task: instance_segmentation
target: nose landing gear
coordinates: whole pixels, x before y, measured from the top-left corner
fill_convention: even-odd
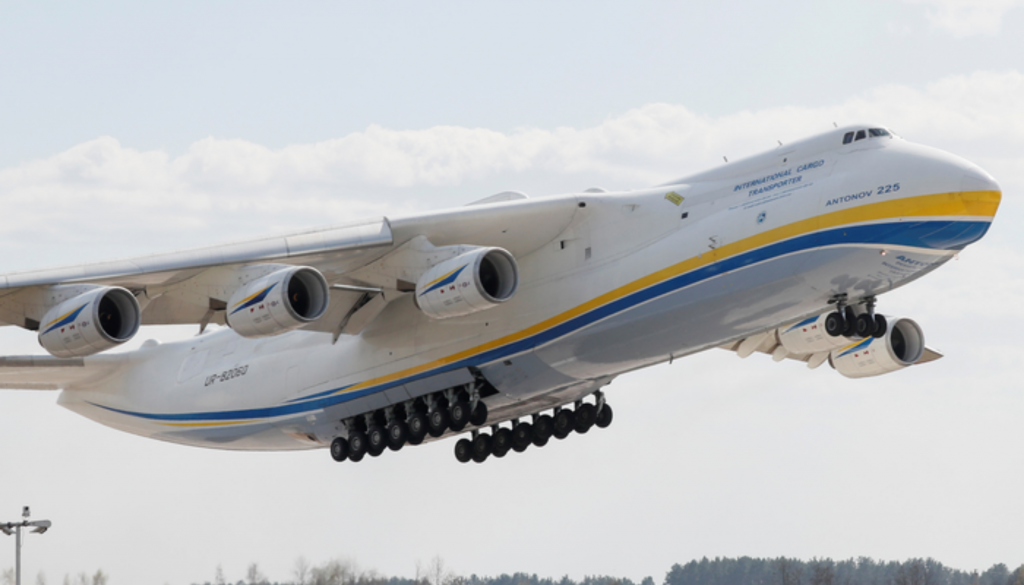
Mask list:
[[[875,313],[875,297],[869,297],[865,299],[863,312],[858,313],[852,306],[846,305],[847,295],[844,293],[833,298],[828,303],[836,305],[836,310],[827,316],[825,322],[826,333],[830,336],[835,337],[841,336],[866,338],[871,337],[879,338],[885,335],[888,325],[884,316]]]

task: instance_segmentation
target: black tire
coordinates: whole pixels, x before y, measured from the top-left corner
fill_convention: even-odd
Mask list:
[[[472,444],[468,439],[463,438],[456,442],[454,450],[456,458],[460,463],[468,463],[472,458],[473,451]]]
[[[570,410],[562,408],[554,418],[554,424],[553,435],[555,438],[560,440],[566,438],[573,431],[575,424],[574,413]]]
[[[851,337],[855,335],[856,321],[856,314],[852,307],[846,307],[844,314],[845,327],[843,335],[847,337]]]
[[[597,416],[597,410],[594,404],[586,403],[579,406],[575,411],[575,421],[574,430],[580,434],[584,434],[588,432],[596,420]]]
[[[482,401],[478,401],[476,408],[472,412],[470,419],[470,424],[477,426],[482,426],[486,423],[488,416],[488,408]]]
[[[408,434],[408,443],[415,445],[420,444],[426,436],[429,429],[427,417],[424,413],[416,412],[411,415],[407,420]]]
[[[873,333],[873,337],[880,338],[884,336],[888,330],[888,326],[886,318],[880,314],[875,314],[875,329]]]
[[[471,411],[468,402],[462,400],[458,400],[449,408],[449,425],[451,429],[457,432],[465,428],[470,421]]]
[[[387,429],[388,448],[394,451],[399,451],[406,443],[409,435],[408,428],[405,422],[394,419]]]
[[[512,428],[512,448],[517,452],[522,452],[526,450],[532,442],[533,436],[533,426],[529,423],[521,423]]]
[[[504,457],[512,447],[512,433],[510,429],[506,428],[500,428],[492,435],[492,454],[498,458]]]
[[[367,453],[373,457],[377,457],[387,448],[388,442],[387,434],[384,428],[375,424],[369,427],[366,434],[367,440]]]
[[[337,437],[331,442],[330,449],[330,453],[333,460],[337,462],[342,462],[348,459],[349,448],[347,440],[341,437]]]
[[[602,406],[598,414],[595,424],[600,428],[607,428],[613,422],[613,412],[611,407],[607,403]]]
[[[480,463],[484,462],[492,453],[492,437],[488,434],[480,433],[472,442],[473,453],[472,457],[475,462]]]
[[[348,440],[349,452],[349,459],[354,462],[357,462],[363,459],[368,450],[368,440],[366,434],[361,431],[356,431],[349,434]]]
[[[541,440],[546,443],[548,439],[550,439],[554,431],[554,419],[549,415],[540,415],[533,421],[534,443],[540,446],[536,441]]]
[[[862,313],[855,318],[855,333],[858,337],[865,338],[872,336],[876,327],[876,323],[873,315],[868,313]]]
[[[837,337],[842,335],[846,328],[846,322],[842,315],[838,312],[832,312],[826,317],[825,324],[826,333],[832,337]]]
[[[428,421],[428,431],[429,435],[435,438],[441,437],[449,428],[449,418],[447,410],[441,409],[437,409],[427,415]]]
[[[536,447],[544,447],[549,441],[551,437],[544,438],[538,437],[535,435],[533,439],[532,444]]]

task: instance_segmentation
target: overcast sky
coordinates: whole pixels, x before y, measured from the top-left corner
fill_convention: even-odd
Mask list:
[[[0,273],[158,251],[360,218],[455,206],[510,188],[540,196],[600,186],[610,189],[649,186],[839,125],[867,121],[888,126],[906,138],[963,155],[990,171],[1005,189],[1002,207],[988,236],[929,278],[881,298],[883,312],[915,318],[945,360],[879,378],[849,381],[832,371],[715,351],[621,377],[608,390],[617,418],[611,427],[475,466],[455,463],[450,439],[351,465],[333,463],[325,450],[296,453],[231,453],[169,445],[110,430],[55,406],[56,393],[3,391],[0,396],[0,521],[18,519],[22,504],[55,523],[51,532],[26,538],[26,584],[44,570],[49,583],[102,568],[116,585],[180,585],[212,579],[219,563],[233,582],[256,560],[272,580],[286,580],[300,554],[315,564],[341,557],[387,574],[413,576],[416,564],[439,554],[459,573],[535,572],[547,576],[605,574],[661,580],[672,564],[706,556],[930,557],[966,570],[1024,563],[1024,401],[1018,332],[1024,327],[1024,205],[1024,4],[1013,0],[811,2],[613,3],[591,2],[445,3],[165,3],[0,3]],[[41,353],[32,332],[0,330],[0,355]],[[150,328],[135,340],[183,338],[195,328]],[[0,539],[0,568],[13,566],[14,540]]]

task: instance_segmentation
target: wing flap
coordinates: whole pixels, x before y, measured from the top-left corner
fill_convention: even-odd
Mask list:
[[[101,379],[116,371],[123,362],[122,354],[111,354],[94,358],[59,358],[48,356],[12,356],[0,357],[0,389],[51,390],[65,389],[76,385]]]

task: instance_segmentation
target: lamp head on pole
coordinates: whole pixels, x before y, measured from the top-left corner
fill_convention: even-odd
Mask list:
[[[31,532],[41,534],[46,532],[52,525],[51,521],[47,520],[36,521],[30,522],[26,525],[35,527]]]

